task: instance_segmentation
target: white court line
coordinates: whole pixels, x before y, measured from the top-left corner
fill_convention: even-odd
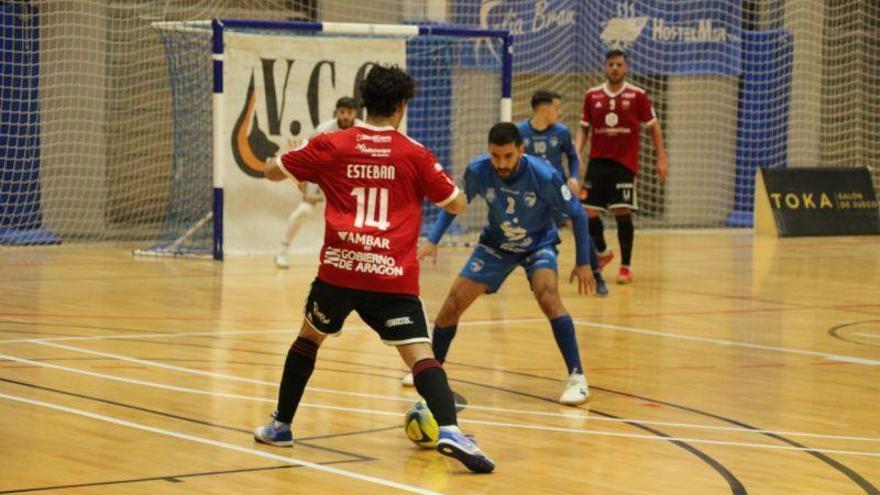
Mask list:
[[[844,355],[833,354],[792,348],[763,345],[725,339],[720,339],[685,335],[618,325],[593,322],[587,320],[575,319],[576,324],[609,330],[683,340],[709,343],[717,345],[749,348],[772,352],[807,355],[834,361],[873,366],[880,366],[880,360],[876,360]],[[276,330],[233,331],[213,332],[162,333],[150,334],[129,334],[77,337],[61,337],[37,339],[31,338],[0,340],[0,344],[52,342],[63,341],[90,340],[125,339],[156,337],[220,336],[268,333],[296,333],[294,329]],[[462,321],[458,326],[482,326],[495,324],[499,325],[519,323],[546,322],[545,318],[520,318],[522,319]],[[366,330],[365,326],[347,328],[346,330]]]
[[[701,425],[697,424],[636,419],[624,418],[611,418],[590,416],[588,410],[580,409],[584,414],[558,413],[513,409],[465,404],[466,409],[482,410],[525,415],[556,417],[566,419],[578,419],[592,421],[620,423],[633,423],[643,425],[660,426],[700,430],[708,430],[760,434],[767,434],[839,440],[847,440],[865,442],[880,442],[880,438],[876,438],[852,436],[823,434],[799,432],[767,430],[728,426]]]
[[[264,458],[289,464],[296,465],[332,474],[393,488],[412,493],[428,495],[438,495],[438,493],[413,486],[337,468],[270,453],[255,449],[201,437],[132,422],[83,410],[1,393],[0,398],[6,399],[67,413],[86,417],[109,423],[189,441],[208,445]]]
[[[58,348],[75,352],[83,353],[136,364],[209,377],[254,384],[278,387],[278,383],[200,370],[153,361],[144,360],[121,355],[91,350],[52,342],[34,341],[34,344]],[[858,439],[859,437],[834,436],[830,435],[792,432],[780,432],[760,430],[752,430],[730,427],[709,426],[620,419],[616,422],[637,421],[643,424],[650,424],[683,427],[698,429],[714,429],[736,431],[749,431],[757,433],[769,433],[811,436],[818,438]],[[306,387],[309,391],[339,395],[374,399],[397,402],[411,402],[412,398],[390,396],[337,390],[318,387]],[[490,408],[486,406],[468,405],[474,409],[482,409],[523,414],[525,411],[513,410],[505,410],[501,408]],[[563,417],[578,419],[578,416],[568,415]],[[613,418],[603,418],[609,421]],[[870,439],[861,441],[874,441]]]
[[[671,333],[618,325],[598,323],[577,319],[573,321],[580,325],[589,326],[609,330],[683,340],[710,343],[717,345],[741,347],[774,352],[814,356],[829,360],[874,366],[880,366],[880,360],[874,360],[851,356],[833,354],[792,348],[771,346],[750,343],[731,340],[692,336]]]
[[[178,386],[143,380],[135,379],[95,372],[35,361],[9,355],[0,354],[0,358],[46,368],[80,374],[97,378],[144,386],[177,392],[186,393],[273,404],[277,403],[276,399],[248,396],[237,394],[212,391]],[[299,406],[304,407],[361,413],[399,418],[403,416],[403,412],[386,412],[366,409],[301,402]],[[412,403],[412,399],[405,399],[407,403]]]
[[[868,333],[855,333],[854,335],[871,338],[880,338],[880,334]]]
[[[186,373],[246,383],[278,387],[278,383],[206,371],[168,364],[157,361],[151,361],[115,354],[101,352],[52,342],[34,341],[33,344],[51,347],[104,357],[111,359],[165,369]],[[307,390],[318,392],[340,395],[389,400],[395,400],[401,402],[412,402],[412,399],[401,397],[391,397],[364,393],[343,391],[310,386]]]
[[[151,338],[170,338],[200,336],[218,336],[287,333],[293,336],[297,334],[302,321],[295,321],[290,328],[282,329],[223,331],[193,332],[180,332],[176,333],[170,332],[119,334],[88,336],[80,336],[33,338],[0,339],[0,344],[12,344],[44,342],[82,341]],[[520,319],[492,320],[479,320],[460,322],[458,326],[483,326],[496,324],[546,322],[546,318],[522,318]],[[344,332],[369,330],[369,326],[359,325],[353,325],[345,327]]]
[[[557,427],[531,424],[462,419],[460,423],[481,425],[506,428],[514,428],[557,432],[584,435],[606,436],[658,441],[678,441],[697,444],[707,444],[764,449],[812,452],[830,454],[880,457],[880,452],[853,451],[832,449],[805,448],[753,443],[698,439],[699,438],[663,437],[652,435],[622,433],[582,429]],[[315,407],[376,415],[400,417],[401,413],[350,408],[335,406],[327,406],[310,404],[309,407]],[[162,384],[152,384],[167,389],[191,392],[208,395],[220,395],[214,392],[170,386]],[[243,396],[236,396],[248,400],[267,401],[270,399],[250,398]],[[118,378],[122,381],[127,381],[127,379]],[[290,460],[296,462],[303,462],[292,459]],[[1,392],[0,397],[5,396]],[[59,368],[63,367],[51,366]]]
[[[765,433],[781,435],[798,436],[840,440],[850,440],[868,442],[880,442],[880,438],[872,438],[815,434],[795,432],[785,432],[728,427],[696,425],[629,419],[602,418],[588,417],[571,414],[550,413],[483,406],[468,404],[467,408],[474,409],[506,412],[527,415],[535,415],[620,423],[629,422],[643,424],[660,425],[699,429],[729,431],[747,433]],[[179,392],[275,404],[275,399],[256,397],[169,385],[155,382],[133,379],[42,362],[34,361],[15,356],[0,354],[0,358],[47,368],[81,374],[98,378]],[[334,410],[384,416],[400,417],[404,413],[382,411],[302,402],[299,406],[311,408]],[[556,431],[554,427],[538,425],[532,425],[537,429],[546,428]],[[494,422],[483,422],[479,424],[487,424],[494,425]],[[465,422],[474,422],[474,420],[461,420]],[[409,403],[413,399],[403,399]],[[591,431],[589,430],[573,430],[577,431]],[[618,434],[624,436],[628,434]]]
[[[710,440],[695,438],[687,438],[637,434],[631,434],[612,432],[546,426],[515,423],[494,422],[477,420],[462,420],[468,423],[510,428],[531,429],[587,435],[621,437],[660,441],[677,441],[696,444],[705,444],[777,450],[784,450],[823,453],[827,454],[850,455],[874,457],[880,457],[880,452],[871,452],[842,450],[818,448],[806,448],[787,446],[728,441]]]
[[[80,336],[60,337],[38,338],[24,338],[0,340],[0,344],[9,344],[41,342],[68,341],[113,340],[120,339],[155,338],[168,337],[213,336],[240,335],[261,334],[284,333],[296,334],[297,330],[291,328],[289,329],[249,330],[233,331],[193,332],[168,333],[168,332],[102,335],[94,336]]]
[[[108,358],[125,362],[129,362],[146,366],[234,381],[270,386],[277,388],[278,384],[274,382],[252,379],[231,375],[193,369],[164,363],[157,361],[149,361],[116,354],[102,352],[51,342],[35,341],[34,344],[51,347]],[[412,398],[387,396],[382,395],[343,391],[318,387],[306,387],[310,391],[339,395],[399,402],[411,402]],[[469,405],[474,409],[481,409],[503,411],[499,408],[491,409],[486,406]],[[731,431],[746,431],[763,433],[755,430],[730,428]],[[702,429],[721,429],[725,427],[702,427]],[[642,424],[659,424],[656,422],[645,422]],[[506,412],[522,413],[514,410],[507,410]],[[803,434],[803,436],[811,436],[819,434]],[[834,438],[830,436],[820,436],[824,438]],[[684,427],[698,428],[694,425]],[[781,434],[783,432],[768,432]],[[618,422],[626,422],[624,419]]]

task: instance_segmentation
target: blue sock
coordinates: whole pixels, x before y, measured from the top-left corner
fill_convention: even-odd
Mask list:
[[[457,329],[457,324],[444,327],[435,326],[433,330],[432,343],[433,352],[436,359],[442,363],[444,362],[452,341],[455,336]]]
[[[565,315],[554,319],[550,321],[555,339],[566,363],[569,374],[574,373],[583,373],[573,321],[569,315]]]

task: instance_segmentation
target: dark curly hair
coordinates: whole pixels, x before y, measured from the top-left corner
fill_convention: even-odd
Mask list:
[[[370,116],[385,117],[391,116],[400,104],[412,99],[415,95],[416,83],[412,77],[396,65],[385,66],[381,65],[375,65],[361,84],[360,90],[363,104]]]
[[[498,122],[490,130],[488,137],[488,143],[499,146],[503,146],[510,143],[514,143],[518,147],[523,144],[523,140],[516,125],[508,122]]]

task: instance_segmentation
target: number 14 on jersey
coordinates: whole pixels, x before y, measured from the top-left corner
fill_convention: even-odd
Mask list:
[[[350,194],[356,197],[357,205],[357,209],[354,224],[355,228],[361,228],[365,226],[378,228],[380,230],[387,230],[390,225],[388,218],[389,191],[385,188],[372,188],[355,187]]]

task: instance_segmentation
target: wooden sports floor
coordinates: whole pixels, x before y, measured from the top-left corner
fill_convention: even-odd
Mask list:
[[[265,422],[273,409],[282,363],[301,320],[301,308],[317,263],[315,255],[296,259],[289,271],[276,270],[269,257],[234,258],[225,262],[132,258],[129,248],[81,246],[0,249],[0,493],[109,494],[373,494],[398,493],[508,494],[880,494],[880,237],[757,240],[748,232],[637,232],[632,286],[612,286],[609,298],[581,297],[564,284],[563,300],[575,319],[592,395],[580,409],[557,405],[565,372],[548,325],[532,299],[523,272],[517,270],[499,294],[481,299],[464,317],[446,364],[451,384],[464,403],[459,423],[499,465],[494,475],[475,475],[432,451],[418,449],[403,436],[402,414],[416,399],[415,391],[399,386],[404,370],[397,355],[353,316],[341,338],[327,339],[294,426],[297,446],[286,450],[252,443],[251,429]],[[422,274],[423,300],[433,316],[469,251],[449,248]],[[571,267],[571,239],[562,243],[561,268],[566,276]],[[605,272],[613,278],[616,260]]]

